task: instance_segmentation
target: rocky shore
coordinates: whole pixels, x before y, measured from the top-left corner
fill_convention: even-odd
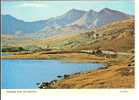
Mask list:
[[[121,56],[117,58],[109,60],[109,61],[104,63],[106,63],[106,66],[98,69],[94,71],[92,71],[80,73],[70,74],[72,75],[56,76],[60,79],[56,80],[55,80],[48,82],[41,82],[38,87],[41,89],[51,89],[49,88],[59,89],[63,88],[64,89],[72,89],[89,88],[134,88],[134,78],[135,80],[134,71],[134,57],[133,55],[129,55],[127,56]]]
[[[68,62],[78,62],[76,63],[83,62],[92,62],[103,63],[107,65],[94,71],[84,72],[75,73],[70,75],[66,74],[62,76],[57,76],[57,80],[53,80],[49,82],[45,81],[43,82],[37,83],[38,88],[43,89],[50,89],[54,88],[58,89],[64,88],[62,89],[70,88],[68,89],[85,88],[127,88],[134,88],[134,78],[135,80],[134,71],[134,54],[132,53],[120,53],[116,55],[118,56],[112,56],[106,55],[108,56],[101,55],[97,55],[86,53],[64,53],[50,54],[42,52],[35,52],[37,53],[22,54],[6,56],[2,56],[2,59],[56,59]]]

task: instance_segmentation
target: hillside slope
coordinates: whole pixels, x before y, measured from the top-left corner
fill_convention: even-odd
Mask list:
[[[2,39],[2,46],[19,46],[24,47],[33,45],[34,46],[39,46],[43,48],[53,49],[66,50],[88,50],[97,49],[99,48],[103,50],[123,51],[128,51],[134,48],[134,20],[135,19],[131,18],[129,19],[128,19],[120,21],[116,21],[112,23],[105,25],[99,28],[93,29],[92,31],[88,32],[79,33],[75,34],[70,34],[58,35],[50,37],[47,39],[39,39],[23,38],[19,38],[11,37],[13,38],[7,37],[11,39],[8,39],[5,37],[7,36],[3,36]]]
[[[134,22],[133,18],[132,18],[121,21],[117,21],[110,24],[105,25],[99,28],[93,30],[89,32],[82,33],[74,35],[69,35],[71,36],[65,35],[57,37],[52,37],[45,41],[45,45],[48,45],[53,48],[54,47],[56,47],[62,49],[74,50],[87,49],[95,49],[99,48],[105,50],[125,51],[129,50],[133,48],[134,48]]]
[[[17,36],[19,37],[23,37],[22,35],[30,36],[33,38],[48,38],[48,37],[61,34],[61,35],[66,34],[74,34],[78,33],[85,32],[93,28],[99,27],[106,24],[110,23],[114,21],[122,20],[131,17],[131,15],[118,11],[106,8],[103,9],[97,12],[92,10],[86,11],[74,9],[72,9],[59,16],[57,16],[44,20],[35,21],[31,22],[27,22],[23,20],[17,19],[17,18],[10,15],[3,15],[1,16],[2,22],[2,34],[15,35],[20,34],[22,34]]]

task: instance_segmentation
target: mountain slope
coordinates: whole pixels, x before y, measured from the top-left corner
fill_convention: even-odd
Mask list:
[[[9,15],[4,15],[0,16],[2,17],[2,33],[5,34],[15,34],[16,32],[27,33],[31,33],[36,32],[42,29],[45,25],[45,21],[41,21],[29,22],[24,22],[23,20],[19,20],[14,17],[13,17]]]
[[[46,28],[45,26],[46,29],[52,27],[56,27],[54,28],[59,27],[65,26],[75,21],[85,14],[86,12],[81,10],[73,9],[70,10],[64,14],[63,15],[48,19],[46,22]]]
[[[25,22],[22,20],[16,19],[16,18],[9,15],[2,15],[2,33],[5,34],[9,34],[16,35],[16,33],[20,33],[22,37],[24,33],[25,34],[36,38],[37,37],[41,38],[43,37],[47,38],[51,36],[58,35],[69,34],[82,33],[88,31],[93,28],[100,27],[103,25],[116,21],[126,19],[130,17],[129,15],[115,10],[107,9],[109,8],[105,8],[98,12],[92,10],[88,11],[84,11],[75,9],[72,9],[60,16],[59,16],[45,20],[30,22]]]
[[[113,10],[106,8],[102,9],[101,11],[97,12],[94,12],[96,11],[91,10],[88,12],[78,20],[76,22],[72,23],[72,25],[75,24],[82,26],[86,26],[88,28],[98,27],[109,23],[111,22],[120,20],[125,19],[129,17],[131,17],[127,14],[123,13],[119,11]]]
[[[17,32],[26,33],[30,33],[39,32],[41,30],[49,28],[53,28],[54,26],[54,28],[63,26],[73,22],[74,21],[81,17],[85,12],[83,11],[73,9],[71,10],[64,14],[64,15],[53,18],[51,18],[47,20],[38,21],[30,22],[24,22],[23,20],[15,19],[17,18],[10,16],[12,15],[3,15],[1,16],[2,20],[2,33],[11,34],[15,34]]]
[[[88,31],[90,31],[90,29],[103,26],[104,25],[112,22],[121,20],[126,19],[132,16],[129,15],[118,11],[113,10],[106,8],[102,9],[101,11],[97,12],[92,10],[84,12],[81,13],[83,14],[78,17],[74,19],[77,19],[75,20],[70,21],[70,23],[66,23],[65,26],[57,27],[45,28],[40,32],[42,33],[38,35],[41,36],[41,35],[47,37],[56,35],[60,34],[58,35],[65,34],[80,33]],[[77,12],[76,10],[72,10],[70,11],[66,14],[65,15],[69,18],[71,19],[72,18],[72,14],[68,14],[72,12],[76,13],[74,12],[78,13]],[[82,27],[82,31],[80,28],[78,27]],[[57,24],[56,24],[54,25],[61,26]],[[67,22],[66,20],[65,22]],[[79,11],[78,12],[79,14]]]
[[[108,50],[123,51],[127,51],[134,48],[134,19],[132,18],[124,20],[112,22],[113,23],[108,24],[96,29],[91,30],[93,31],[83,33],[75,34],[69,37],[65,35],[66,36],[62,36],[59,38],[57,37],[46,40],[45,45],[48,45],[53,48],[53,47],[62,49],[71,50],[83,50],[87,49],[88,50],[97,49],[99,48],[103,50]]]
[[[9,36],[10,37],[4,36],[2,38],[2,42],[3,46],[15,46],[24,47],[32,45],[34,46],[38,46],[44,48],[52,49],[69,50],[91,50],[101,48],[99,49],[105,50],[124,51],[124,52],[127,51],[132,50],[134,47],[134,19],[132,18],[131,18],[124,20],[120,21],[116,21],[108,24],[96,29],[92,29],[90,32],[86,32],[74,34],[65,34],[56,36],[56,35],[53,36],[46,39],[40,39],[22,38],[22,39]]]

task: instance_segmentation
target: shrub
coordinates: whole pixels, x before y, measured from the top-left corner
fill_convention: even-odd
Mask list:
[[[102,55],[103,54],[101,50],[96,50],[96,54],[98,55]]]
[[[7,48],[2,48],[2,52],[16,52],[20,51],[24,51],[26,50],[22,47],[5,47]]]

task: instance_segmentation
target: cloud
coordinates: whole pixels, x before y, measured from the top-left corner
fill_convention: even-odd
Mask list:
[[[45,7],[47,6],[41,3],[24,3],[18,6],[23,7],[35,7],[38,8]]]

